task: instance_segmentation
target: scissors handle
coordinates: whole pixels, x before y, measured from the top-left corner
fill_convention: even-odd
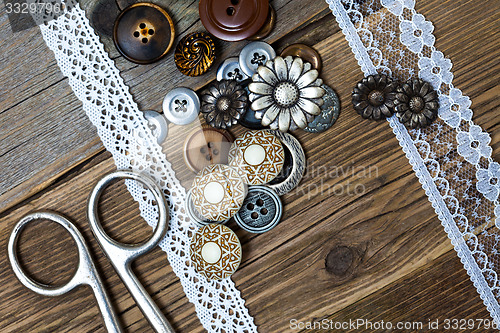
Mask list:
[[[112,308],[109,298],[103,287],[101,279],[91,258],[89,250],[82,235],[74,225],[66,218],[58,214],[46,211],[39,211],[27,215],[18,222],[11,233],[8,245],[8,256],[14,273],[24,286],[39,294],[46,296],[58,296],[70,291],[77,286],[86,284],[90,286],[93,290],[107,329],[111,333],[119,333],[123,331]],[[69,232],[78,248],[79,260],[79,264],[76,272],[69,282],[64,285],[58,287],[54,287],[42,284],[30,278],[22,268],[19,262],[16,249],[20,233],[25,226],[29,223],[42,220],[48,220],[56,223],[62,226]]]
[[[174,333],[173,329],[161,311],[132,272],[131,268],[131,264],[133,260],[151,250],[164,236],[167,230],[168,215],[166,202],[161,190],[152,179],[132,171],[122,170],[113,172],[103,177],[96,185],[89,198],[88,213],[88,219],[95,236],[103,251],[109,259],[117,272],[135,300],[137,304],[155,331],[159,333]],[[158,221],[152,237],[148,240],[142,243],[133,245],[120,243],[114,240],[106,234],[100,222],[98,215],[98,201],[104,189],[113,181],[119,179],[131,179],[139,182],[146,186],[152,193],[157,203],[159,214]]]

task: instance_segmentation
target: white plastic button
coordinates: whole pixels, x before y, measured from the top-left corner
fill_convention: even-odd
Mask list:
[[[250,77],[254,74],[259,66],[265,65],[266,62],[275,58],[276,57],[276,53],[272,46],[262,41],[258,41],[247,44],[241,51],[239,57],[239,65],[241,69],[244,73]]]
[[[144,116],[147,122],[148,126],[151,131],[153,135],[157,140],[158,144],[161,144],[166,138],[168,134],[168,124],[164,116],[157,112],[149,110],[150,111],[144,111]],[[140,145],[144,144],[144,134],[139,131],[135,130],[134,135]]]
[[[239,65],[239,57],[231,57],[224,60],[218,68],[217,73],[217,80],[221,81],[222,79],[231,80],[235,80],[240,82],[249,78],[241,69]]]
[[[198,116],[200,109],[200,101],[198,95],[191,89],[183,87],[179,87],[168,92],[163,101],[163,112],[168,121],[178,125],[185,125],[194,121]]]

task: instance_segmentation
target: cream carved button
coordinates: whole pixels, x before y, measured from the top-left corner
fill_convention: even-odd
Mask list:
[[[217,224],[211,224],[203,227],[198,230],[191,239],[190,248],[190,255],[191,261],[196,271],[200,274],[204,276],[209,280],[221,280],[230,277],[237,269],[241,261],[242,251],[240,242],[236,234],[226,226]]]
[[[266,131],[258,130],[260,131],[248,131],[236,139],[231,146],[228,157],[229,165],[237,170],[246,184],[253,185],[257,185],[266,184],[277,176],[280,172],[284,163],[284,150],[280,141],[272,134]]]
[[[193,182],[191,193],[193,204],[197,211],[204,217],[212,221],[224,221],[232,217],[241,207],[246,195],[246,187],[242,179],[234,169],[226,165],[218,164],[214,164],[204,168],[198,173]]]

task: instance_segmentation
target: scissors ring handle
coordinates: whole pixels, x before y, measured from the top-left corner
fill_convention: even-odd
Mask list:
[[[24,216],[15,226],[10,236],[8,246],[8,255],[14,273],[24,286],[39,294],[47,296],[59,296],[71,290],[75,287],[82,284],[89,283],[81,278],[86,275],[81,273],[90,269],[88,264],[91,260],[89,254],[89,252],[82,235],[70,221],[61,215],[47,211],[38,211]],[[40,283],[30,278],[20,265],[19,259],[17,253],[17,245],[20,233],[27,224],[37,220],[48,220],[57,223],[66,229],[70,234],[75,242],[78,249],[79,257],[79,265],[76,272],[69,282],[61,286],[56,287]]]

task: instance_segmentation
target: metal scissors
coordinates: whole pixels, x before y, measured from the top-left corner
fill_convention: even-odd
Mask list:
[[[100,246],[110,261],[147,319],[156,332],[174,333],[173,329],[157,306],[132,272],[131,265],[133,260],[151,250],[162,239],[166,232],[168,215],[165,199],[160,189],[153,180],[142,175],[131,171],[115,171],[100,179],[90,195],[87,213],[91,228]],[[82,235],[70,221],[61,215],[46,211],[38,211],[30,214],[22,218],[16,225],[11,234],[8,245],[8,254],[14,273],[26,287],[39,294],[49,296],[56,296],[61,295],[80,285],[89,285],[93,290],[108,332],[123,332],[90,254],[89,250]],[[79,256],[79,264],[75,274],[68,283],[62,286],[54,287],[42,284],[29,277],[21,267],[19,261],[16,250],[20,232],[27,224],[42,219],[49,220],[63,226],[70,234],[77,245]],[[153,194],[158,205],[159,219],[152,237],[148,240],[139,244],[125,244],[115,241],[106,234],[98,218],[98,201],[104,189],[113,181],[118,179],[133,179],[145,185]]]

